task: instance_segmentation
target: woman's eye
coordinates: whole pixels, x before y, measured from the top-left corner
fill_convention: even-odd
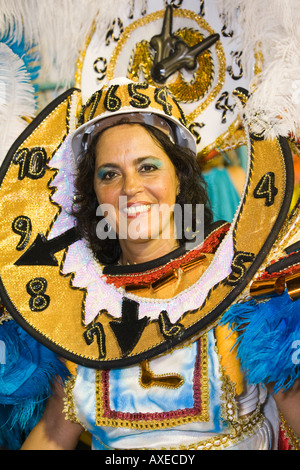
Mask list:
[[[155,171],[157,168],[157,166],[153,164],[145,164],[141,166],[140,171],[144,172],[148,172]]]
[[[98,175],[99,179],[102,181],[107,181],[111,180],[116,176],[116,172],[111,170],[109,171],[100,171]]]

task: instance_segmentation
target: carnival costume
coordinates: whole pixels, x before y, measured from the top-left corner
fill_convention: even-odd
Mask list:
[[[1,295],[6,311],[7,324],[14,320],[46,348],[79,366],[67,383],[66,413],[68,418],[79,422],[93,434],[93,447],[100,449],[122,448],[265,449],[275,445],[278,438],[276,426],[262,414],[260,406],[265,400],[265,393],[257,384],[273,381],[280,387],[292,384],[299,375],[299,365],[286,360],[286,353],[297,337],[298,300],[291,300],[298,269],[297,238],[297,211],[287,217],[293,191],[290,149],[283,138],[265,141],[259,136],[251,135],[249,174],[243,198],[232,225],[223,223],[207,227],[203,243],[186,251],[181,249],[161,259],[138,266],[102,266],[76,231],[75,221],[71,213],[74,192],[73,183],[77,160],[81,157],[93,133],[106,123],[125,115],[135,122],[141,117],[155,126],[160,117],[173,129],[174,140],[188,147],[194,146],[193,139],[185,127],[184,116],[177,102],[163,89],[158,89],[147,84],[118,79],[94,94],[82,109],[76,131],[77,109],[81,92],[72,89],[57,99],[32,122],[11,148],[1,169],[1,199],[5,205],[7,223],[1,226]],[[272,312],[273,326],[269,317],[272,300],[257,304],[249,299],[249,282],[255,278],[253,293],[261,295],[266,279],[275,293],[280,319]],[[265,339],[273,334],[282,351],[273,370],[269,367]],[[263,357],[255,365],[251,351],[254,339]],[[240,352],[240,360],[252,385],[247,385],[236,356],[236,342]],[[238,331],[246,318],[247,327],[240,336],[229,332],[226,322]],[[240,89],[235,94],[243,105],[247,99],[247,93]],[[249,230],[257,220],[255,233]],[[288,306],[282,313],[281,302]],[[17,208],[14,201],[17,196],[20,203]]]
[[[1,158],[8,152],[0,172],[1,225],[0,230],[0,294],[3,304],[0,319],[0,445],[16,450],[41,417],[55,376],[65,382],[67,397],[65,410],[67,418],[81,423],[93,436],[93,449],[135,448],[202,449],[265,449],[278,448],[299,448],[299,440],[287,425],[284,431],[290,440],[283,442],[277,409],[262,385],[273,381],[276,390],[289,389],[300,375],[299,250],[299,206],[293,197],[293,167],[289,146],[299,144],[298,89],[293,80],[299,75],[297,16],[289,14],[298,7],[293,1],[270,2],[233,0],[168,2],[158,1],[112,1],[111,25],[101,38],[96,34],[104,30],[106,3],[99,16],[99,0],[86,2],[32,2],[0,2],[8,25],[1,40],[1,105]],[[75,156],[89,144],[92,119],[96,127],[100,116],[115,117],[123,112],[139,115],[145,111],[154,126],[158,121],[175,123],[174,139],[189,147],[195,145],[185,125],[195,136],[197,157],[205,161],[216,153],[248,145],[247,179],[240,204],[234,189],[226,194],[226,208],[222,193],[215,190],[216,181],[228,181],[227,172],[214,172],[206,176],[215,209],[222,198],[222,212],[215,211],[215,220],[225,219],[205,228],[203,241],[193,248],[182,248],[158,260],[138,266],[105,266],[99,263],[77,231],[72,212],[76,166]],[[76,62],[81,47],[76,69],[75,89],[70,89],[55,100],[28,125],[22,117],[34,115],[31,80],[38,72],[36,52],[56,64],[58,80],[63,80]],[[127,76],[136,83],[116,80],[107,89],[106,82],[119,76]],[[247,66],[257,74],[250,84],[243,73]],[[66,18],[71,18],[72,30],[65,28]],[[243,56],[238,39],[243,38]],[[67,369],[58,358],[67,359]],[[180,108],[167,91],[180,102]]]

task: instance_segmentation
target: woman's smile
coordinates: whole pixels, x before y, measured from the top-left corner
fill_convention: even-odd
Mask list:
[[[135,218],[142,214],[144,214],[150,212],[151,208],[151,204],[144,202],[136,203],[128,203],[126,208],[120,209],[126,214],[128,218]]]

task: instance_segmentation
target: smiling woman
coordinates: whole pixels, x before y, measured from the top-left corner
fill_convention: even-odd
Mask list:
[[[130,354],[144,342],[143,347],[147,349],[147,337],[152,338],[155,334],[150,302],[159,302],[159,329],[166,340],[180,336],[185,329],[174,312],[183,304],[185,310],[194,308],[199,301],[192,300],[198,293],[197,282],[205,272],[224,233],[224,224],[211,226],[212,216],[204,183],[196,158],[194,141],[184,124],[184,117],[176,102],[162,89],[121,79],[117,79],[106,87],[93,95],[82,110],[81,125],[72,137],[73,152],[77,163],[77,176],[75,182],[76,203],[73,210],[78,229],[100,264],[104,264],[103,274],[108,285],[122,290],[122,313],[118,320],[111,321],[112,309],[104,310],[88,326],[87,334],[97,335],[100,355],[104,358],[108,350],[117,346],[116,354],[120,356],[120,369],[96,371],[78,365],[76,378],[68,387],[68,418],[74,419],[70,410],[76,411],[76,419],[93,434],[93,448],[159,448],[168,444],[172,446],[218,447],[219,437],[223,435],[223,448],[267,448],[270,444],[268,437],[270,429],[257,410],[258,390],[246,387],[239,403],[240,415],[231,429],[238,436],[232,440],[226,437],[226,422],[222,417],[222,388],[228,379],[220,373],[215,348],[221,333],[214,330],[189,346],[151,359],[148,351],[139,357],[146,359],[130,366]],[[231,369],[232,395],[224,400],[228,406],[228,419],[236,397],[243,389],[238,360],[234,359]],[[243,415],[250,413],[249,442],[237,430]],[[193,249],[186,249],[191,232],[196,235],[199,222],[205,236]],[[187,227],[184,215],[187,205],[192,207],[191,225]],[[94,402],[88,390],[95,385],[97,390]],[[169,428],[176,434],[175,441],[170,443]],[[196,209],[199,204],[203,206],[202,219]],[[182,217],[176,218],[176,208],[180,210]],[[107,315],[109,329],[104,329]]]

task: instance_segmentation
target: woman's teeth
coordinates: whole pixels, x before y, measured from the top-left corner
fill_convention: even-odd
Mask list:
[[[151,207],[151,205],[139,205],[137,206],[132,206],[125,208],[125,212],[129,215],[134,215],[138,213],[141,213],[149,211]]]

